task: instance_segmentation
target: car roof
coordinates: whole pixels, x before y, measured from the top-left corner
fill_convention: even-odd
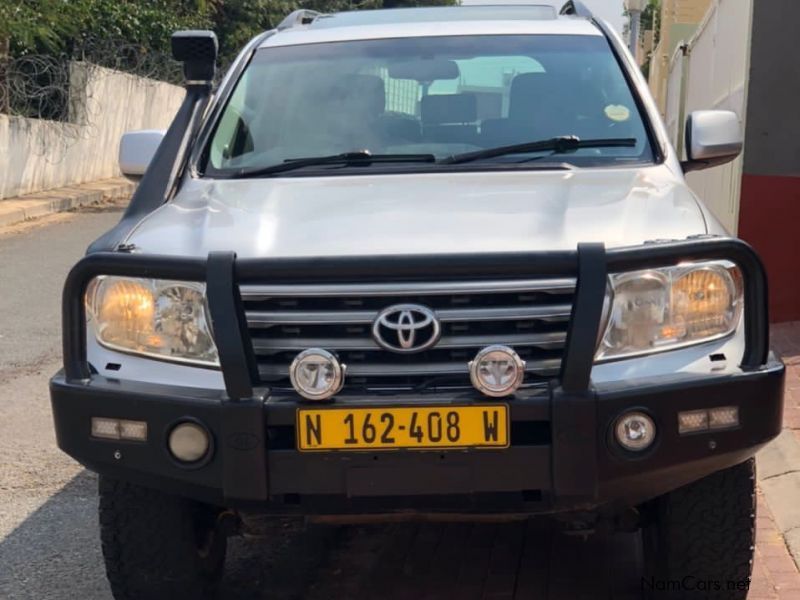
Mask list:
[[[307,24],[300,16],[296,25],[280,28],[263,42],[260,47],[270,47],[343,41],[415,37],[484,35],[570,35],[603,36],[601,30],[588,19],[570,16],[560,16],[552,6],[508,4],[510,5],[436,7],[371,10],[343,12],[316,16]]]

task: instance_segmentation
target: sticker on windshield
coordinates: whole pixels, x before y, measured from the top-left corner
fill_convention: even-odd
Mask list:
[[[622,105],[610,105],[605,108],[605,113],[608,118],[613,121],[618,122],[623,122],[629,120],[631,116],[631,111],[626,107]]]

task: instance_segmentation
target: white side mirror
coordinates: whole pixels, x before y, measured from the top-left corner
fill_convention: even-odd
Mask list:
[[[690,114],[686,126],[686,148],[688,160],[682,164],[685,172],[705,169],[724,164],[733,160],[741,153],[743,146],[743,135],[738,116],[734,112],[728,111],[714,110],[712,111],[695,111]]]
[[[165,131],[157,130],[140,130],[126,133],[122,136],[119,149],[119,166],[123,175],[132,179],[139,179],[144,175],[165,135]]]

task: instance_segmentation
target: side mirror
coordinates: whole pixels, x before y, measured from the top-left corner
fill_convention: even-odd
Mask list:
[[[165,131],[157,130],[143,130],[124,133],[122,137],[119,149],[119,166],[122,174],[131,179],[138,180],[143,176],[149,166],[165,135]]]
[[[728,111],[714,110],[712,111],[696,111],[691,113],[686,123],[686,149],[688,160],[682,163],[684,172],[707,169],[727,163],[733,160],[741,153],[743,146],[743,136],[738,116],[734,112]]]

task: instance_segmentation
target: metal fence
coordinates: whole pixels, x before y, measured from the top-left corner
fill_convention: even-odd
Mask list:
[[[143,46],[106,40],[99,42],[87,40],[68,53],[54,54],[33,54],[16,57],[0,58],[0,114],[81,124],[80,119],[85,118],[91,113],[87,104],[92,101],[81,92],[85,87],[85,78],[95,77],[109,69],[114,71],[127,73],[155,81],[178,83],[181,79],[180,66],[165,54],[151,51]],[[72,66],[79,62],[85,67],[78,73]]]

